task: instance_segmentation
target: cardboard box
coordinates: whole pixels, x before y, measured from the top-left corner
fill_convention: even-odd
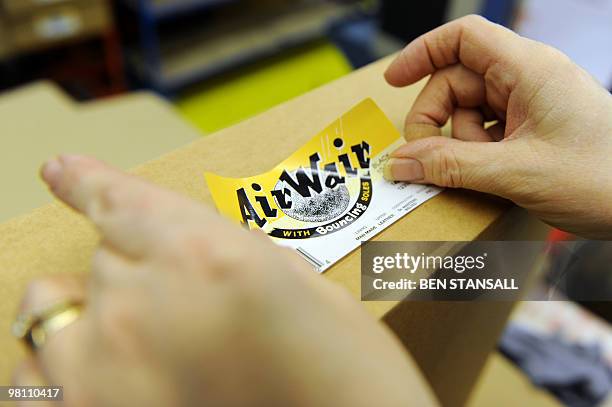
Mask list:
[[[498,352],[494,352],[489,358],[483,370],[482,375],[469,400],[466,407],[514,407],[518,406],[541,407],[562,407],[561,403],[549,392],[545,389],[536,387],[530,380],[524,372]]]
[[[384,83],[383,72],[390,61],[386,59],[274,108],[256,117],[204,138],[136,168],[133,172],[159,185],[179,192],[205,204],[213,204],[203,177],[205,171],[236,177],[258,174],[271,168],[338,117],[366,97],[372,97],[398,128],[402,127],[405,114],[424,85],[425,80],[405,89],[395,89]],[[374,316],[385,321],[395,332],[411,353],[444,407],[464,405],[473,386],[498,338],[513,305],[507,302],[470,303],[452,302],[367,302],[362,305]],[[6,383],[13,368],[23,356],[23,350],[9,334],[18,303],[29,280],[38,276],[60,272],[85,272],[89,270],[91,256],[98,242],[98,236],[87,221],[62,205],[52,204],[21,217],[0,225],[0,299],[0,347],[4,355],[0,360],[0,383]],[[524,211],[515,210],[509,202],[481,194],[460,190],[446,190],[376,236],[375,240],[458,240],[527,238],[519,232],[531,220]],[[357,249],[325,272],[324,277],[345,286],[356,299],[360,298],[360,253]],[[162,127],[168,118],[162,114],[150,115],[150,125]],[[142,132],[134,125],[130,132]]]
[[[199,138],[200,134],[172,112],[173,106],[166,101],[146,92],[133,93],[120,97],[82,104],[76,102],[53,82],[40,81],[0,95],[0,134],[8,135],[0,139],[0,184],[3,188],[0,210],[0,223],[49,203],[53,200],[38,178],[38,170],[42,162],[61,151],[76,151],[93,154],[119,168],[129,168]],[[150,116],[164,116],[163,122],[151,121]]]
[[[103,32],[109,26],[111,19],[107,3],[103,0],[86,0],[65,2],[20,10],[19,13],[5,14],[4,23],[10,51],[14,53],[42,48],[78,38]]]

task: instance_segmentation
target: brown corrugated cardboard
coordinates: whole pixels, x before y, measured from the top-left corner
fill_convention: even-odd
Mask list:
[[[38,168],[45,159],[61,151],[77,151],[96,155],[118,167],[125,169],[156,157],[172,149],[199,138],[200,134],[172,112],[172,107],[167,102],[149,93],[134,93],[126,96],[84,104],[76,103],[58,87],[49,82],[38,82],[0,95],[0,134],[4,135],[0,140],[0,185],[4,186],[0,206],[0,223],[50,202],[51,198],[38,177]],[[167,118],[162,123],[150,119],[159,115]]]
[[[489,357],[483,371],[481,378],[467,404],[468,407],[514,407],[518,406],[541,407],[562,407],[562,404],[550,393],[544,389],[536,387],[520,369],[510,361],[500,354],[496,352]]]
[[[261,173],[274,166],[341,114],[366,97],[372,97],[400,130],[403,126],[403,117],[425,82],[403,89],[393,89],[386,84],[382,74],[389,60],[384,60],[344,78],[277,107],[261,115],[202,139],[136,168],[135,173],[160,185],[180,192],[206,204],[212,204],[211,197],[202,177],[205,170],[228,176],[240,177]],[[513,305],[506,303],[417,303],[370,302],[363,305],[375,316],[383,319],[395,330],[412,353],[445,406],[463,405]],[[60,272],[86,272],[98,237],[86,221],[61,205],[53,204],[0,226],[0,270],[3,282],[0,289],[0,345],[5,356],[0,361],[0,383],[6,381],[10,371],[22,354],[18,345],[7,333],[19,299],[28,280],[41,275]],[[378,235],[376,240],[473,240],[481,237],[496,238],[509,236],[510,229],[529,220],[523,211],[512,210],[508,202],[483,195],[459,190],[443,192]],[[325,273],[324,277],[344,285],[358,299],[360,291],[360,262],[357,250],[346,257]],[[166,116],[159,114],[150,116],[151,122],[163,127]]]

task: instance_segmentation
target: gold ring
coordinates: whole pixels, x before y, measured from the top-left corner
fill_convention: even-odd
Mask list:
[[[82,303],[73,301],[65,301],[56,304],[40,312],[34,313],[25,313],[18,316],[12,327],[13,335],[19,339],[23,340],[30,349],[35,350],[40,349],[45,343],[49,337],[72,323],[79,318],[83,307]]]

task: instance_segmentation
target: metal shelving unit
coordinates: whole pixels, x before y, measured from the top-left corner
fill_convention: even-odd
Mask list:
[[[247,18],[229,28],[216,30],[204,27],[200,31],[183,38],[161,38],[159,28],[160,23],[173,19],[178,20],[182,17],[218,6],[238,2],[238,0],[123,0],[135,11],[139,27],[139,50],[129,58],[131,65],[145,84],[162,95],[171,96],[186,86],[211,77],[237,66],[248,63],[267,56],[273,55],[284,49],[298,45],[325,35],[330,24],[343,18],[354,12],[355,6],[339,5],[331,3],[315,3],[289,9],[267,16],[254,19]]]
[[[136,14],[140,38],[139,47],[138,70],[145,75],[144,80],[155,90],[162,94],[168,94],[172,90],[167,88],[160,79],[162,74],[161,41],[158,30],[159,24],[170,19],[179,18],[190,13],[197,12],[220,5],[231,3],[236,0],[129,0],[123,0]],[[132,62],[136,59],[131,57],[127,61]]]
[[[237,0],[123,0],[123,2],[135,10],[146,15],[146,17],[151,18],[153,22],[178,17],[193,12],[197,12],[207,8],[213,7],[218,5],[229,4]]]

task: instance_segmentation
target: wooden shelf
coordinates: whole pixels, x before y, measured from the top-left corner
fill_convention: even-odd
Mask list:
[[[163,20],[177,17],[209,8],[220,5],[233,3],[237,0],[146,0],[141,4],[139,0],[122,0],[134,9],[145,6],[143,10],[139,10],[146,13],[148,17],[154,20]]]
[[[174,39],[167,39],[161,43],[161,68],[157,75],[153,72],[148,73],[151,80],[159,87],[171,91],[193,82],[207,78],[223,71],[268,55],[273,55],[284,49],[324,36],[330,23],[335,20],[346,16],[354,10],[352,6],[340,6],[329,3],[324,3],[313,6],[294,7],[290,10],[258,18],[251,18],[239,21],[231,26],[218,29],[207,29]]]

